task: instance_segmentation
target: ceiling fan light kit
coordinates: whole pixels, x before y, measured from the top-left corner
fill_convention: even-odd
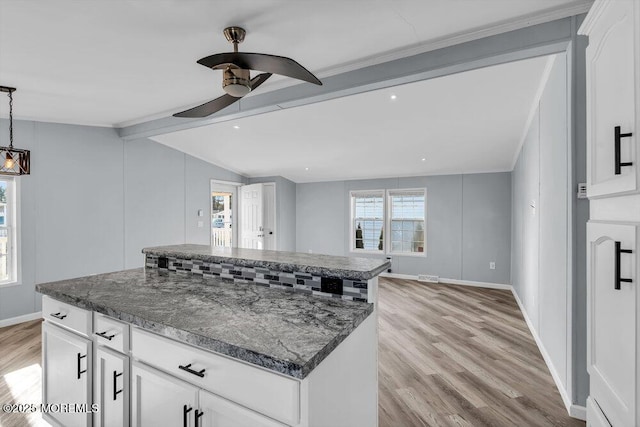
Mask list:
[[[222,86],[226,94],[209,102],[173,115],[174,117],[195,118],[208,116],[236,102],[262,84],[273,74],[277,74],[301,80],[318,85],[322,85],[320,80],[294,60],[289,58],[267,54],[238,52],[238,44],[244,40],[247,31],[240,27],[232,26],[224,29],[223,33],[225,37],[234,47],[233,52],[216,54],[200,59],[198,63],[209,68],[223,70]],[[264,72],[251,79],[250,70],[256,70]]]

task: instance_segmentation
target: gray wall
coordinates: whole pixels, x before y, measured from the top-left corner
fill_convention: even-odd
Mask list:
[[[565,390],[578,403],[584,406],[586,394],[575,393],[573,376],[586,376],[586,371],[570,370],[569,364],[575,365],[576,358],[572,358],[573,343],[568,338],[569,333],[576,335],[584,334],[584,324],[572,316],[571,310],[574,284],[574,256],[573,249],[575,216],[573,166],[575,162],[572,142],[571,105],[573,90],[571,84],[571,55],[559,54],[556,58],[513,172],[512,245],[512,284]]]
[[[427,188],[427,242],[426,257],[402,256],[393,255],[392,268],[394,273],[415,275],[420,274],[433,274],[444,278],[506,284],[510,282],[511,177],[509,172],[488,174],[452,175],[329,182],[298,184],[296,190],[296,251],[337,255],[350,255],[348,238],[350,215],[349,191],[376,189]],[[496,261],[496,270],[489,270],[490,261]],[[384,255],[365,255],[372,257],[384,257]]]
[[[276,205],[277,249],[283,251],[296,251],[296,183],[293,182],[283,177],[276,176],[264,177],[249,178],[249,184],[257,183],[272,182],[276,183]]]
[[[36,283],[142,266],[141,248],[150,245],[189,242],[209,243],[209,227],[197,228],[196,209],[208,211],[210,179],[246,181],[243,177],[148,140],[122,141],[114,129],[23,121],[14,121],[15,146],[32,150],[32,174],[19,178],[22,281],[20,285],[0,286],[0,320],[40,311],[40,296],[34,292]],[[0,136],[0,144],[7,145],[3,131]],[[0,127],[7,130],[7,120],[1,120]]]

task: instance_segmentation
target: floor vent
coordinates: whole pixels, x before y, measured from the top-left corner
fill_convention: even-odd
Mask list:
[[[439,281],[439,277],[434,275],[428,275],[420,274],[422,275],[418,275],[418,280],[421,281],[427,282],[438,283]]]

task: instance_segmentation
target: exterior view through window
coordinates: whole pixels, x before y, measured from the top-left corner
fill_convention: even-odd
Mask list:
[[[395,190],[357,191],[351,192],[351,220],[350,249],[354,252],[366,252],[392,254],[406,254],[425,255],[426,249],[425,221],[426,203],[426,189],[421,189]]]
[[[0,283],[5,283],[15,281],[15,273],[14,260],[15,246],[14,241],[15,237],[14,232],[15,227],[14,210],[14,180],[5,178],[0,181]]]

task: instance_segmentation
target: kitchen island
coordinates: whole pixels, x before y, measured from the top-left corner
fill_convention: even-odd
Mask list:
[[[233,261],[189,258],[171,248],[146,250],[146,268],[123,271],[38,285],[37,290],[47,296],[43,300],[43,390],[45,403],[97,403],[99,413],[51,414],[45,418],[54,424],[95,425],[271,426],[375,426],[377,422],[377,327],[375,305],[337,294],[307,289],[306,283],[322,285],[323,280],[313,280],[318,271],[305,270],[309,265],[289,262],[291,272],[279,264],[279,276],[274,275],[274,265],[260,267],[249,253],[243,262],[235,253]],[[376,282],[375,275],[388,266],[383,262],[367,260],[370,270],[360,269],[360,276],[349,277],[347,284]],[[202,273],[180,270],[188,261]],[[327,263],[321,274],[335,273],[335,264]],[[335,293],[338,276],[326,281]],[[292,282],[290,288],[274,277]],[[72,386],[84,393],[71,392]],[[275,283],[254,282],[261,279]]]

